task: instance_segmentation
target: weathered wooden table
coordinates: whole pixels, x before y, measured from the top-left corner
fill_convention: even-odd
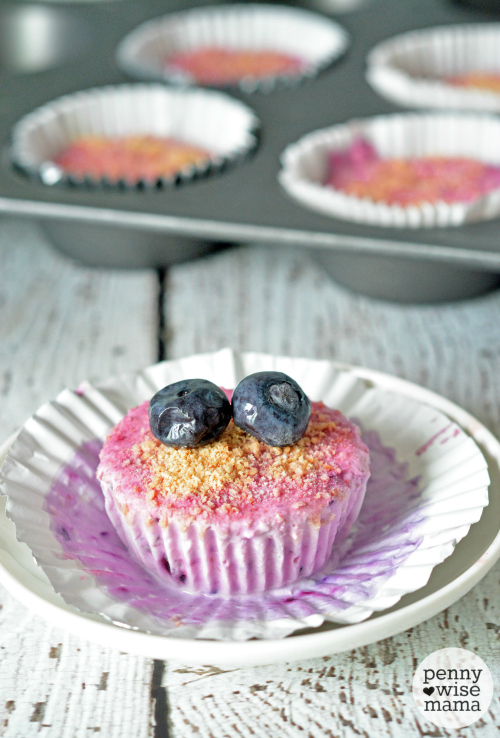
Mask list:
[[[0,226],[0,441],[6,439],[36,408],[66,386],[75,387],[82,379],[98,380],[121,371],[138,369],[163,357],[173,357],[230,346],[239,349],[340,360],[400,375],[433,389],[467,408],[499,435],[500,431],[500,291],[472,301],[438,306],[399,306],[351,294],[331,282],[306,254],[255,247],[239,248],[171,269],[167,276],[150,271],[124,272],[83,268],[56,254],[33,223],[4,219]],[[99,733],[106,738],[224,737],[319,736],[494,736],[500,731],[500,568],[498,564],[480,584],[457,604],[422,625],[372,646],[333,656],[291,664],[225,671],[214,667],[190,668],[133,656],[94,645],[47,624],[36,613],[28,611],[0,586],[0,735],[10,738],[81,738]],[[479,654],[488,663],[497,685],[490,711],[478,723],[462,731],[446,731],[422,720],[412,699],[411,684],[416,665],[434,650],[447,646],[462,646]]]

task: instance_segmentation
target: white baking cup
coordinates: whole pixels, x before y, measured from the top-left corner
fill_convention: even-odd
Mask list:
[[[238,87],[247,93],[257,90],[270,91],[278,84],[293,84],[306,77],[312,77],[344,53],[349,43],[348,35],[340,25],[333,21],[311,12],[291,7],[259,4],[237,4],[224,6],[203,7],[172,14],[146,22],[127,35],[117,49],[117,62],[122,69],[134,77],[150,79],[159,79],[182,84],[197,84],[190,76],[173,69],[166,68],[166,60],[174,53],[194,50],[201,47],[219,47],[238,50],[269,50],[288,54],[305,60],[304,69],[297,74],[260,78],[246,78],[227,87]]]
[[[412,228],[457,226],[467,222],[494,218],[500,215],[500,188],[471,203],[454,203],[438,202],[404,207],[352,196],[332,187],[323,185],[327,175],[328,153],[348,149],[357,138],[361,137],[371,143],[382,158],[409,157],[419,158],[436,155],[453,157],[460,156],[467,157],[491,164],[500,165],[500,121],[495,117],[486,115],[442,113],[409,113],[354,120],[310,133],[286,148],[281,157],[282,168],[277,178],[289,195],[307,207],[333,217],[385,227],[408,227]]]
[[[500,72],[500,23],[430,28],[403,34],[382,42],[371,51],[367,59],[367,81],[380,95],[397,104],[410,107],[440,108],[500,112],[500,94],[478,89],[462,87],[447,82],[446,78],[471,72]]]
[[[26,423],[10,449],[1,471],[2,491],[8,496],[7,514],[15,523],[18,540],[27,543],[35,558],[65,602],[86,613],[103,615],[118,625],[157,634],[191,638],[237,639],[283,637],[298,629],[318,626],[325,620],[353,624],[394,605],[405,594],[425,586],[434,567],[450,555],[488,503],[489,478],[486,461],[473,440],[442,412],[396,392],[387,391],[357,376],[355,371],[332,362],[237,353],[228,350],[161,363],[138,373],[116,377],[96,387],[86,383],[75,392],[67,390],[42,408]],[[103,438],[128,409],[150,397],[158,388],[182,378],[203,377],[226,387],[234,387],[242,377],[261,369],[283,371],[296,379],[312,400],[322,400],[361,422],[373,451],[371,493],[368,489],[360,516],[350,536],[333,552],[330,564],[320,573],[278,590],[271,590],[258,596],[214,596],[181,594],[156,582],[154,594],[149,592],[150,609],[139,603],[140,587],[133,587],[132,596],[113,597],[105,583],[112,581],[118,590],[132,585],[126,570],[128,552],[124,548],[106,551],[106,563],[84,550],[75,558],[63,545],[67,539],[78,541],[78,526],[83,527],[90,508],[83,483],[78,501],[83,511],[74,531],[54,523],[48,499],[56,481],[81,446]],[[71,467],[65,480],[83,479],[89,454]],[[169,617],[157,619],[150,611],[158,604],[169,611]],[[102,528],[90,528],[98,540]],[[63,488],[63,499],[72,490]]]
[[[54,158],[75,140],[83,136],[122,137],[136,135],[146,135],[175,138],[207,150],[211,155],[206,164],[200,167],[187,167],[176,176],[158,179],[153,185],[171,185],[209,174],[245,156],[257,143],[256,132],[260,124],[254,113],[246,105],[219,92],[199,89],[185,90],[167,88],[159,84],[135,84],[91,89],[62,97],[37,109],[23,118],[13,129],[12,158],[16,166],[29,175],[40,178],[46,184],[52,185],[64,181],[76,184],[83,183],[64,171],[54,163]],[[135,186],[152,186],[140,179]],[[84,183],[93,184],[97,183],[85,178]]]

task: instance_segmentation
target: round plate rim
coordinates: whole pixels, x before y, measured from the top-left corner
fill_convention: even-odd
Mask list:
[[[0,545],[0,581],[13,596],[52,624],[104,646],[111,647],[148,658],[171,660],[188,665],[257,666],[324,656],[363,646],[397,634],[430,618],[458,600],[483,578],[500,557],[500,522],[498,532],[488,548],[466,571],[429,595],[397,610],[356,624],[343,626],[335,629],[292,636],[280,640],[216,641],[159,636],[122,627],[80,612],[60,599],[60,605],[53,601],[55,594],[50,584],[21,566],[14,555]],[[438,394],[409,381],[378,371],[336,362],[330,362],[335,369],[348,371],[383,388],[409,396],[443,411],[462,427],[483,448],[487,446],[488,453],[500,468],[500,443],[490,431],[472,415],[458,405]],[[17,434],[14,434],[0,446],[1,463]],[[0,511],[0,522],[6,518],[2,507]],[[47,598],[47,588],[51,589],[52,599]]]

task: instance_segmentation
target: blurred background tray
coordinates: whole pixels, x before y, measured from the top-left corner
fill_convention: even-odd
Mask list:
[[[0,128],[3,150],[0,165],[0,212],[38,218],[54,242],[64,253],[89,265],[121,267],[162,266],[206,252],[216,243],[266,242],[276,245],[312,248],[327,270],[344,284],[376,296],[398,299],[434,300],[470,296],[496,284],[500,266],[499,220],[445,229],[382,229],[332,219],[307,211],[288,198],[278,184],[279,156],[285,146],[309,131],[354,118],[401,110],[375,95],[364,79],[366,53],[382,39],[412,29],[444,24],[495,20],[490,14],[473,12],[449,0],[370,0],[355,11],[336,18],[350,34],[352,43],[345,56],[313,80],[294,88],[277,90],[269,94],[234,94],[254,109],[262,124],[261,145],[253,157],[228,172],[172,190],[137,192],[51,187],[32,182],[12,170],[9,159],[9,137],[13,124],[32,109],[60,95],[95,86],[132,81],[116,67],[115,49],[121,39],[143,20],[181,9],[204,4],[203,0],[117,0],[91,3],[0,3]]]

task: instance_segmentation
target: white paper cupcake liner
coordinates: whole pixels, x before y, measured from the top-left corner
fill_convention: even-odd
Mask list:
[[[443,227],[460,225],[464,223],[495,218],[500,215],[500,189],[496,189],[474,202],[438,202],[404,207],[352,196],[323,184],[327,175],[328,153],[345,150],[359,137],[371,143],[382,158],[400,157],[461,156],[500,166],[500,120],[490,115],[439,113],[408,113],[355,120],[310,133],[286,148],[281,157],[282,168],[278,176],[279,181],[290,196],[305,206],[326,215],[356,222],[386,227]]]
[[[404,595],[425,585],[433,568],[447,557],[487,506],[489,480],[486,462],[473,440],[443,413],[398,393],[383,390],[356,376],[355,371],[330,362],[236,353],[227,350],[159,364],[136,374],[112,378],[97,388],[85,383],[75,392],[66,389],[56,400],[43,406],[25,425],[11,449],[1,470],[2,490],[8,497],[7,514],[15,523],[18,540],[26,542],[53,585],[66,602],[86,613],[101,614],[119,625],[162,635],[221,639],[278,638],[304,627],[316,627],[326,620],[353,624],[395,604]],[[143,568],[122,544],[104,508],[104,500],[95,476],[102,439],[129,408],[149,398],[158,388],[184,377],[200,376],[230,388],[244,376],[262,369],[282,370],[294,377],[313,400],[321,400],[360,422],[371,454],[371,477],[360,516],[349,537],[335,547],[327,565],[319,573],[288,586],[253,596],[219,596],[191,595],[163,585]]]
[[[439,27],[406,33],[389,39],[376,46],[368,55],[366,76],[369,83],[380,95],[397,104],[412,107],[441,108],[495,112],[500,112],[500,93],[458,86],[447,82],[447,78],[475,71],[500,72],[500,23]]]
[[[23,118],[13,129],[12,160],[17,168],[49,185],[63,182],[80,185],[111,184],[105,180],[80,180],[65,172],[53,160],[75,139],[84,136],[102,136],[111,138],[139,135],[175,138],[206,150],[212,155],[203,166],[185,168],[175,176],[160,178],[151,183],[140,179],[134,183],[117,182],[120,187],[134,186],[138,188],[179,184],[224,168],[249,154],[257,143],[258,119],[246,105],[219,92],[197,89],[190,90],[170,89],[158,84],[136,84],[91,89],[62,97],[37,109]]]
[[[304,69],[298,74],[268,77],[259,79],[247,78],[227,87],[238,87],[245,92],[252,92],[256,90],[270,91],[278,84],[291,85],[307,77],[312,77],[344,53],[348,45],[348,35],[340,25],[333,21],[311,12],[292,7],[249,3],[198,8],[168,15],[146,22],[134,30],[122,41],[117,50],[117,62],[122,69],[134,77],[169,81],[182,84],[197,84],[190,76],[166,67],[166,59],[173,53],[211,46],[242,50],[272,50],[301,58],[305,61]]]
[[[129,512],[126,518],[116,500],[112,485],[101,481],[107,514],[119,536],[136,559],[170,586],[177,587],[186,592],[227,595],[260,593],[273,587],[281,587],[302,577],[307,577],[321,569],[329,558],[334,541],[339,542],[346,537],[359,512],[366,488],[366,475],[351,484],[350,496],[337,500],[329,509],[335,517],[316,527],[306,520],[302,525],[287,525],[284,530],[277,530],[250,535],[242,535],[238,538],[223,536],[216,527],[201,530],[195,522],[184,530],[174,522],[163,527],[158,523],[146,525],[142,516]]]

